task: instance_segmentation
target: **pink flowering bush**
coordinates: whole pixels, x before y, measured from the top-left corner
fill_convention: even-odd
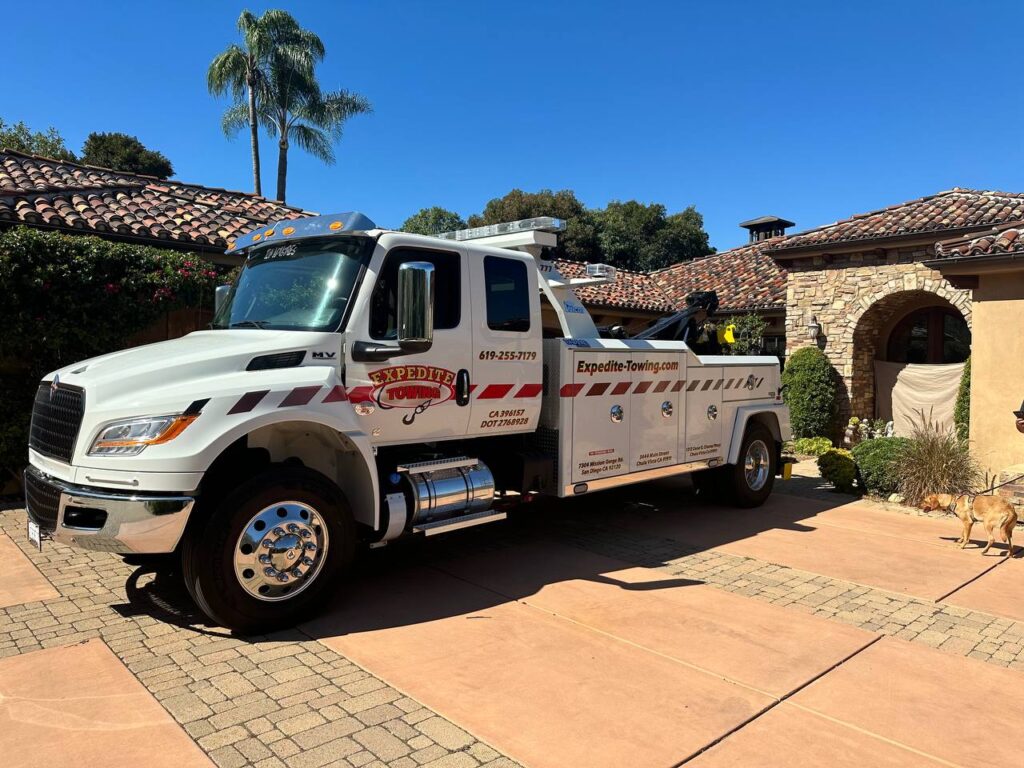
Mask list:
[[[135,334],[151,326],[168,311],[185,307],[212,306],[214,286],[220,282],[215,267],[198,256],[143,246],[111,242],[92,236],[72,235],[20,227],[0,231],[0,295],[4,296],[0,337],[0,469],[12,470],[27,462],[27,430],[33,397],[41,375],[69,363],[119,349]]]

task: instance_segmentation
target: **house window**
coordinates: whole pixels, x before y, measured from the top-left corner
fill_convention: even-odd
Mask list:
[[[434,328],[440,330],[456,328],[460,323],[461,301],[461,284],[460,255],[456,253],[406,248],[397,248],[387,253],[371,298],[370,324],[370,337],[376,339],[397,339],[397,295],[398,271],[401,264],[413,261],[427,262],[434,266]]]
[[[971,332],[962,316],[954,310],[943,307],[931,307],[911,312],[897,324],[889,336],[886,352],[886,360],[893,362],[928,364],[959,363],[965,361],[970,354]]]
[[[526,264],[521,261],[487,255],[484,259],[484,269],[487,317],[487,325],[491,330],[502,331],[527,332],[530,328],[529,284]]]

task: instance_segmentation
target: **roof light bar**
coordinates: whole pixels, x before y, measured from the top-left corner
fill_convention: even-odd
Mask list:
[[[371,230],[376,228],[374,222],[360,212],[345,212],[341,213],[275,221],[268,226],[258,228],[229,242],[228,252],[236,252],[260,243],[274,243],[302,237],[321,236]]]
[[[603,263],[587,263],[585,272],[588,278],[597,278],[606,280],[613,283],[617,277],[617,269],[611,265]]]
[[[438,234],[437,237],[457,241],[464,241],[517,233],[536,231],[555,233],[564,231],[567,223],[561,219],[553,217],[535,217],[516,221],[471,228]]]

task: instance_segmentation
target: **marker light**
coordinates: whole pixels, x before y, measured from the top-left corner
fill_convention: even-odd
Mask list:
[[[133,456],[139,454],[146,446],[166,443],[178,436],[198,417],[199,413],[194,413],[127,420],[113,423],[103,428],[88,453],[91,456],[115,455],[122,456]]]
[[[554,217],[537,217],[526,219],[448,232],[435,235],[440,238],[458,241],[470,240],[501,235],[533,231],[551,232],[555,233],[564,231],[566,227],[565,221]]]

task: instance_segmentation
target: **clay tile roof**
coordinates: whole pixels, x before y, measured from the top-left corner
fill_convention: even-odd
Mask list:
[[[1007,222],[1024,220],[1024,194],[954,188],[954,189],[852,217],[835,223],[791,235],[770,249],[776,256],[784,257],[792,250],[811,250],[825,246],[934,233],[938,234],[995,225]]]
[[[617,268],[616,280],[612,283],[573,288],[579,298],[586,305],[659,312],[669,312],[673,310],[673,305],[651,277],[647,274]],[[553,263],[564,277],[570,278],[586,277],[586,263],[556,258]]]
[[[787,273],[767,252],[786,238],[773,238],[678,264],[652,273],[651,277],[677,308],[685,306],[685,295],[695,291],[713,290],[717,292],[720,304],[719,312],[784,307],[786,302],[786,287]]]
[[[105,234],[112,236],[169,243],[206,250],[224,250],[228,238],[275,220],[310,215],[307,211],[254,195],[73,163],[0,149],[0,223],[15,223]]]
[[[935,253],[937,259],[995,256],[1024,253],[1024,221],[1016,221],[979,234],[943,241],[936,244]]]

